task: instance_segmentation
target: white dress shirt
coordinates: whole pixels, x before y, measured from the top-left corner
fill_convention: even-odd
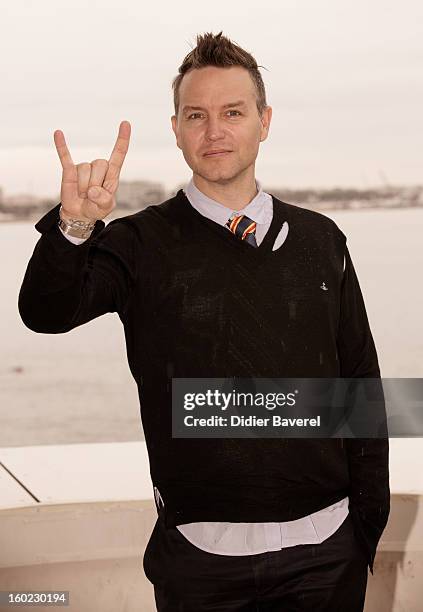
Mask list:
[[[280,550],[287,547],[304,544],[318,544],[332,535],[340,526],[348,515],[349,498],[345,497],[339,501],[314,513],[293,521],[252,523],[212,522],[196,522],[176,526],[186,539],[202,550],[215,554],[240,556]],[[195,185],[192,178],[183,191],[193,207],[203,215],[224,226],[233,215],[244,214],[256,222],[256,241],[259,245],[270,226],[273,215],[273,203],[272,196],[262,190],[261,184],[256,178],[257,194],[242,210],[234,211],[203,194]],[[81,244],[85,239],[68,236],[62,232],[65,237],[75,244]],[[163,503],[159,490],[154,486],[154,494],[158,505]],[[280,246],[281,241],[277,236],[274,246]],[[287,231],[281,231],[282,242]]]

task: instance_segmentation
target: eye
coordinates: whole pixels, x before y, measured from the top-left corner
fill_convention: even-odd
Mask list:
[[[202,113],[196,112],[189,115],[188,118],[190,120],[193,118],[197,118],[197,117],[202,115]],[[226,112],[231,113],[237,113],[237,115],[231,115],[234,116],[239,116],[242,114],[237,110],[233,109]]]

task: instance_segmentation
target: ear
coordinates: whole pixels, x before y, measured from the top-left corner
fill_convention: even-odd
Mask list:
[[[181,147],[178,140],[178,130],[177,119],[176,115],[172,115],[171,118],[172,129],[175,135],[176,139],[176,143],[178,148],[182,148]]]
[[[260,116],[261,126],[261,130],[260,141],[264,141],[267,138],[270,126],[270,124],[272,116],[272,107],[268,106],[266,106],[263,111],[261,118]]]

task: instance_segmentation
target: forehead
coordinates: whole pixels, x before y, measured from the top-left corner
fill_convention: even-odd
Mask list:
[[[180,87],[179,94],[180,106],[188,105],[193,106],[216,107],[220,107],[229,102],[240,100],[244,100],[247,104],[255,103],[255,91],[254,84],[247,70],[239,66],[223,67],[208,66],[200,69],[193,69],[184,75]]]

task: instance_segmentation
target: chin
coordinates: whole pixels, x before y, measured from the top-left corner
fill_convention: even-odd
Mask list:
[[[217,167],[213,169],[207,168],[208,169],[200,168],[193,170],[203,178],[208,181],[217,182],[228,181],[232,179],[237,176],[238,172],[231,168],[217,168]]]
[[[201,175],[204,180],[215,183],[223,184],[231,182],[235,177],[237,175],[222,173],[214,173],[216,174],[208,175]]]

